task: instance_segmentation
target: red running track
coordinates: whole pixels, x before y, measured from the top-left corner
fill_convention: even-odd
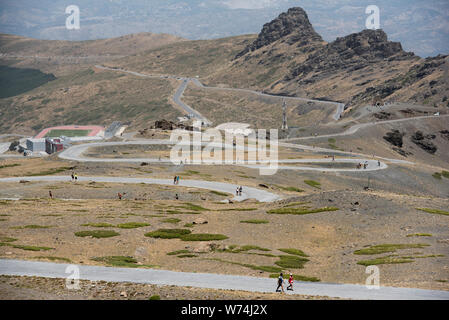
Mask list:
[[[101,131],[105,130],[105,128],[100,126],[81,126],[72,125],[68,126],[59,126],[43,129],[39,134],[34,137],[37,138],[44,138],[46,134],[50,131],[55,130],[90,130],[90,131],[87,136],[94,136],[98,135]]]

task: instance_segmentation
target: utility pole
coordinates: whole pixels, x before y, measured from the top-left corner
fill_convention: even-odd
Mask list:
[[[283,99],[283,117],[282,130],[288,130],[287,117],[287,109],[285,99]]]

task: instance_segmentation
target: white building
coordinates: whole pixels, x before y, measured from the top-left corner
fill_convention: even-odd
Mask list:
[[[26,140],[26,145],[27,149],[33,152],[41,152],[41,151],[45,152],[46,151],[46,147],[45,138],[40,138],[36,139],[32,138],[30,138]]]

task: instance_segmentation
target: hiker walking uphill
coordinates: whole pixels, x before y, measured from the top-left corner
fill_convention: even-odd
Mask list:
[[[287,290],[293,291],[293,276],[290,272],[290,276],[288,280],[289,286],[288,284]]]
[[[283,277],[283,273],[280,273],[280,276],[279,276],[277,284],[278,284],[276,291],[276,292],[280,292],[284,293],[283,283],[284,283]],[[282,290],[282,291],[278,289],[281,288]]]

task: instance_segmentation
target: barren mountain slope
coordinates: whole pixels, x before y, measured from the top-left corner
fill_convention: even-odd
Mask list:
[[[80,65],[89,65],[115,59],[147,50],[158,48],[165,45],[181,41],[184,39],[175,36],[164,34],[140,33],[138,34],[132,34],[116,38],[86,41],[37,40],[8,34],[0,34],[0,64],[5,64],[16,67],[27,67],[39,69],[45,72],[50,72],[56,75],[66,74],[74,70],[78,69]]]

